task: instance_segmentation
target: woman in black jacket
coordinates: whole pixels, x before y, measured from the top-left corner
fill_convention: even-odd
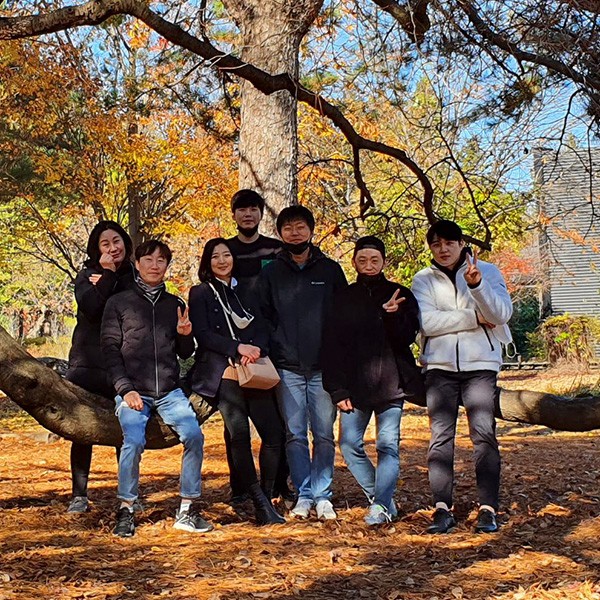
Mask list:
[[[286,522],[274,509],[270,500],[279,464],[279,459],[284,438],[283,426],[272,394],[268,392],[241,388],[235,376],[235,369],[229,365],[231,360],[246,364],[254,362],[267,352],[268,331],[257,310],[242,305],[234,290],[236,281],[232,278],[234,259],[227,241],[221,237],[207,241],[199,267],[200,285],[192,287],[189,298],[189,316],[198,346],[190,378],[191,388],[219,409],[231,437],[232,458],[241,483],[252,499],[256,510],[256,519],[259,524],[275,524]],[[265,489],[260,488],[252,454],[249,419],[253,422],[262,440],[259,462]]]
[[[67,379],[90,392],[111,398],[115,394],[104,366],[100,344],[100,327],[105,306],[109,297],[132,286],[134,281],[134,270],[130,258],[133,250],[131,238],[119,224],[112,221],[105,220],[99,222],[93,229],[89,237],[86,250],[88,257],[75,281],[75,296],[77,304],[77,322],[73,333],[72,344],[69,356],[69,368],[66,375]],[[71,448],[72,499],[68,509],[68,513],[82,513],[88,510],[87,486],[91,462],[92,446],[73,442]]]

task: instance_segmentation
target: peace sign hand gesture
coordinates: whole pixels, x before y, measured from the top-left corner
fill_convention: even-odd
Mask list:
[[[467,269],[465,270],[464,277],[468,285],[474,287],[478,285],[482,280],[482,276],[481,272],[478,267],[478,263],[477,250],[474,250],[472,260],[468,252],[466,255]]]
[[[177,333],[183,335],[187,335],[191,334],[192,330],[192,325],[189,319],[189,307],[186,307],[183,313],[179,306],[177,309],[178,318],[177,329]]]
[[[398,297],[400,293],[401,289],[396,289],[392,297],[385,303],[382,306],[385,311],[389,313],[393,313],[397,312],[399,305],[407,299],[405,297],[399,298]]]

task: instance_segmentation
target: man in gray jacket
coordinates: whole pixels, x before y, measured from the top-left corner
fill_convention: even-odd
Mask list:
[[[435,508],[432,525],[427,529],[431,533],[446,533],[457,524],[452,513],[454,443],[459,403],[463,404],[466,410],[470,435],[474,448],[477,485],[480,505],[476,531],[489,533],[497,530],[496,513],[498,506],[500,474],[500,456],[495,431],[494,405],[498,389],[496,383],[502,360],[502,343],[510,342],[510,333],[506,324],[512,315],[512,303],[501,273],[494,265],[478,260],[476,253],[472,256],[465,246],[460,226],[451,221],[441,220],[434,224],[427,233],[427,241],[433,257],[432,265],[416,274],[412,289],[420,308],[421,334],[421,361],[426,371],[425,382],[431,437],[428,454],[429,477]]]

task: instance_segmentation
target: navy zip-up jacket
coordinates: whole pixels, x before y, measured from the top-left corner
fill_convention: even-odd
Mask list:
[[[278,254],[277,259],[265,266],[259,277],[259,293],[262,312],[270,327],[269,355],[275,366],[298,374],[309,375],[321,371],[321,348],[325,320],[334,295],[339,290],[347,286],[346,278],[339,264],[327,257],[316,247],[312,246],[308,261],[300,268],[287,251],[283,251]]]

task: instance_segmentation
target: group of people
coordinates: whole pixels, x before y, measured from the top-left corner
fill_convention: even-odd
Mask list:
[[[434,511],[429,533],[446,533],[456,525],[452,510],[454,442],[459,404],[465,406],[474,452],[480,509],[475,530],[496,531],[501,459],[495,433],[494,410],[503,345],[511,340],[507,325],[513,308],[503,279],[496,266],[482,261],[466,247],[460,227],[452,221],[438,221],[426,232],[433,264],[416,275],[411,289],[385,279],[386,247],[376,236],[365,236],[356,241],[352,260],[357,280],[349,286],[341,266],[312,243],[315,221],[311,211],[302,206],[287,207],[278,215],[276,225],[280,240],[263,236],[257,231],[266,205],[257,191],[240,190],[232,197],[231,210],[239,232],[233,239],[216,238],[205,243],[198,271],[200,284],[191,288],[188,305],[165,289],[165,276],[172,257],[168,245],[153,239],[133,249],[129,235],[114,221],[101,221],[91,232],[87,248],[88,259],[74,286],[78,309],[67,379],[92,392],[115,398],[115,411],[123,431],[123,446],[117,450],[119,506],[114,533],[122,538],[134,535],[138,496],[139,470],[147,423],[154,410],[177,434],[183,445],[180,485],[181,501],[173,527],[194,533],[213,529],[193,503],[200,496],[204,437],[188,396],[193,390],[222,414],[233,504],[251,499],[258,525],[286,523],[271,501],[280,496],[295,518],[337,519],[332,500],[335,455],[334,422],[340,413],[339,444],[347,466],[368,498],[367,524],[375,526],[393,521],[398,513],[393,499],[399,473],[400,427],[404,401],[426,399],[431,429],[428,464]],[[88,510],[87,485],[93,448],[73,442],[71,453],[73,496],[67,512],[78,513]],[[253,365],[266,357],[272,361],[281,380],[272,390],[240,386],[236,365]],[[377,465],[373,464],[364,448],[365,431],[375,414]],[[258,474],[252,453],[250,421],[261,439]],[[178,359],[194,355],[194,364],[182,383]],[[420,331],[420,366],[416,363],[411,347]]]

